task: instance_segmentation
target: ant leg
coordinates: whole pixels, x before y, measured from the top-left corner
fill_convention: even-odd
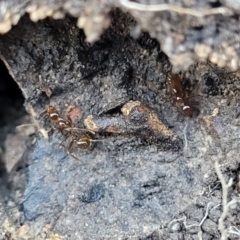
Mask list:
[[[59,129],[59,130],[64,137],[66,137],[65,141],[71,134],[71,132],[65,128],[61,129]]]
[[[65,142],[70,136],[70,134],[68,134],[62,141],[60,144],[60,146],[65,147],[63,144],[63,142]]]
[[[45,117],[46,117],[47,113],[47,110],[42,111],[39,115],[40,119],[38,120],[40,120]],[[44,116],[41,116],[42,115]]]
[[[69,155],[75,159],[79,161],[84,165],[86,163],[83,163],[80,159],[75,156],[70,152],[68,152]]]
[[[70,143],[66,149],[69,154],[70,152],[70,151],[72,148],[73,144],[75,140],[73,139]]]
[[[69,123],[70,121],[71,127],[72,125],[72,119],[68,116],[67,116]]]
[[[72,154],[71,151],[73,144],[75,141],[76,140],[72,140],[67,148],[67,151],[70,156],[79,161],[83,163],[84,164],[81,160]]]
[[[70,128],[66,128],[63,130],[70,131],[77,131],[75,132],[79,131],[83,131],[92,133],[94,136],[95,132],[93,131],[88,129],[75,127],[68,127]]]
[[[90,139],[91,142],[99,142],[106,141],[106,139]]]
[[[57,123],[55,122],[50,119],[51,125],[51,127],[55,130],[59,129],[58,128],[58,126],[57,128],[55,124]]]

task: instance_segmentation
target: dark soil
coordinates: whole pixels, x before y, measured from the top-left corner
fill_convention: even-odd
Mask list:
[[[184,115],[173,103],[173,97],[167,89],[167,75],[171,72],[172,66],[167,55],[161,49],[161,45],[146,32],[134,38],[129,29],[136,27],[136,22],[127,14],[117,10],[111,12],[112,23],[99,40],[91,44],[85,41],[85,33],[76,27],[76,18],[67,17],[63,20],[46,19],[37,23],[31,22],[28,16],[22,17],[19,23],[7,34],[0,37],[0,53],[11,74],[22,90],[25,100],[25,106],[39,132],[35,137],[34,146],[31,137],[26,144],[26,152],[18,160],[22,163],[11,170],[6,176],[12,187],[2,193],[8,198],[1,205],[0,211],[5,212],[3,219],[8,220],[15,229],[3,225],[4,239],[13,239],[17,235],[19,239],[44,239],[56,237],[66,239],[201,239],[220,239],[218,228],[218,221],[222,211],[221,202],[222,190],[214,168],[214,162],[219,160],[225,179],[233,178],[233,184],[229,191],[229,199],[237,199],[239,194],[239,160],[238,156],[239,140],[239,72],[230,73],[214,64],[196,62],[181,74],[183,87],[187,98],[195,108],[197,113],[191,118]],[[84,128],[83,120],[90,115],[109,117],[119,117],[121,107],[130,100],[139,101],[155,112],[164,125],[174,133],[182,141],[182,147],[177,149],[165,148],[144,140],[129,132],[121,134],[97,133],[94,138],[105,140],[95,143],[91,149],[84,151],[75,147],[72,153],[82,161],[74,160],[60,144],[64,138],[63,134],[52,127],[48,117],[41,117],[41,113],[51,104],[55,107],[65,119],[69,108],[75,107],[79,114],[73,125]],[[16,98],[16,107],[5,105],[3,111],[5,116],[0,119],[8,129],[0,140],[3,146],[9,133],[21,122],[24,112],[19,110],[23,103],[23,98],[18,96],[13,87],[6,87],[3,97],[12,101]],[[235,205],[230,209],[225,225],[239,227],[239,206]],[[207,210],[209,205],[209,211],[205,221],[199,226]],[[44,128],[48,133],[49,139],[43,137]],[[228,239],[238,239],[236,235],[231,234]],[[11,201],[13,211],[7,207]],[[13,119],[8,110],[13,109]],[[182,217],[186,217],[185,225]],[[70,144],[68,139],[64,144]],[[10,78],[7,83],[12,84]]]

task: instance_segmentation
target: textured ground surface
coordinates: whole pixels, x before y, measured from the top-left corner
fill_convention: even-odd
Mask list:
[[[111,25],[96,43],[86,43],[84,33],[76,27],[76,19],[68,17],[63,20],[46,19],[35,24],[26,16],[21,19],[18,25],[0,39],[0,53],[15,80],[21,88],[25,97],[27,110],[33,116],[38,127],[49,131],[49,138],[45,139],[41,133],[37,134],[35,145],[21,159],[21,165],[12,169],[8,177],[12,179],[12,187],[8,190],[3,189],[2,193],[10,192],[11,200],[9,204],[7,213],[3,216],[15,229],[10,228],[6,222],[3,227],[9,234],[21,236],[26,239],[42,239],[54,237],[53,231],[66,239],[147,239],[182,239],[200,239],[198,234],[202,234],[202,239],[219,239],[217,223],[221,213],[221,188],[213,166],[216,159],[222,163],[221,168],[226,178],[233,177],[233,185],[228,198],[238,198],[239,192],[238,184],[239,166],[238,151],[240,130],[239,129],[239,72],[229,73],[213,64],[194,63],[184,74],[184,88],[192,103],[198,110],[199,114],[192,118],[186,117],[173,106],[172,97],[166,89],[166,81],[171,65],[167,57],[160,49],[159,43],[144,32],[136,39],[130,35],[130,29],[136,28],[136,23],[127,15],[117,10],[111,13]],[[76,107],[75,125],[83,127],[83,120],[90,114],[108,117],[119,117],[121,107],[130,100],[139,101],[153,110],[167,127],[181,139],[181,150],[169,148],[165,149],[159,145],[148,143],[131,134],[118,135],[100,134],[95,137],[105,140],[97,143],[90,151],[84,151],[74,148],[72,153],[80,158],[84,165],[67,154],[66,149],[60,146],[63,136],[59,132],[52,130],[48,119],[40,117],[40,113],[50,104],[55,106],[64,117],[71,107]],[[226,225],[239,227],[239,206],[233,205]],[[210,202],[212,209],[201,227],[187,225],[200,224]],[[182,220],[171,222],[186,215],[186,227]],[[230,239],[237,239],[237,235],[232,235]]]
[[[137,3],[126,0],[113,0],[105,1],[91,0],[87,1],[73,0],[66,1],[56,0],[47,1],[37,0],[9,0],[0,2],[0,32],[5,33],[18,23],[21,18],[25,13],[29,14],[31,20],[35,22],[50,17],[54,19],[62,19],[68,15],[77,18],[77,26],[84,29],[88,41],[92,42],[98,39],[103,32],[109,27],[111,20],[111,16],[110,11],[116,7],[129,12],[137,22],[136,26],[130,29],[132,36],[138,36],[142,29],[148,31],[152,37],[157,38],[161,44],[163,50],[170,58],[174,71],[185,70],[196,61],[209,59],[213,63],[221,67],[225,66],[232,71],[238,70],[239,62],[239,18],[238,18],[240,2],[231,0],[224,1],[214,0],[191,0],[193,1],[177,0],[166,1],[158,0],[153,0],[147,1],[141,0]]]

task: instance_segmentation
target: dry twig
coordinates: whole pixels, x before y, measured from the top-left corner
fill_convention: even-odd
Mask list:
[[[228,232],[231,234],[234,234],[240,236],[240,231],[237,227],[233,226],[231,226],[228,228]]]
[[[137,11],[156,12],[166,11],[175,12],[180,14],[191,15],[197,17],[202,17],[206,16],[219,14],[226,15],[231,15],[232,11],[229,9],[225,7],[221,7],[203,10],[197,10],[186,8],[181,7],[174,5],[168,4],[148,5],[143,4],[129,1],[130,0],[120,0],[121,5],[128,9],[139,10]]]
[[[221,172],[218,162],[216,160],[215,165],[215,169],[219,180],[220,180],[222,187],[222,207],[223,211],[219,219],[218,226],[218,228],[221,234],[221,240],[226,240],[229,233],[228,229],[225,228],[224,221],[228,213],[229,209],[230,206],[238,202],[234,199],[229,202],[228,201],[227,197],[228,193],[228,189],[232,186],[233,181],[232,177],[227,184]]]
[[[185,216],[182,218],[172,220],[168,225],[169,226],[174,222],[183,221],[184,225],[186,229],[193,227],[201,227],[204,222],[206,219],[209,213],[209,207],[212,203],[213,202],[209,202],[207,206],[206,212],[200,223],[198,224],[187,225],[186,220],[186,216]],[[210,209],[211,210],[214,208]]]

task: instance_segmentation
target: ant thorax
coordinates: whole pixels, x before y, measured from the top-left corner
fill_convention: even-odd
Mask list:
[[[58,121],[59,115],[56,113],[52,113],[50,114],[49,115],[50,119],[53,121]]]
[[[61,118],[59,118],[58,121],[58,125],[60,129],[69,128],[73,125],[68,121],[65,120]]]

